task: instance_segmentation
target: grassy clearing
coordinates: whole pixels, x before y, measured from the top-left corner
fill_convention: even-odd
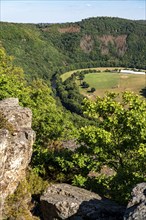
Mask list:
[[[145,88],[145,75],[127,74],[115,73],[107,72],[104,72],[100,73],[91,73],[86,75],[84,81],[86,81],[90,86],[90,88],[86,89],[87,90],[80,88],[80,92],[85,95],[89,97],[93,98],[96,96],[102,96],[104,95],[106,91],[114,92],[118,92],[119,93],[123,91],[132,91],[138,94],[141,90],[141,89]],[[97,90],[94,93],[92,94],[88,92],[92,86],[93,87]]]
[[[79,71],[88,70],[90,69],[103,71],[107,69],[111,70],[116,69],[124,69],[121,67],[99,67],[97,68],[93,68],[79,69],[70,71],[65,73],[61,75],[61,78],[63,82],[68,78],[75,72]]]
[[[70,71],[68,72],[67,72],[61,75],[61,78],[63,82],[72,75],[75,71]]]
[[[101,73],[93,73],[85,74],[85,78],[83,81],[87,82],[90,86],[90,88],[86,89],[82,89],[84,88],[80,87],[80,81],[78,80],[76,80],[76,82],[79,87],[80,92],[84,95],[89,97],[90,98],[94,99],[97,96],[104,96],[105,92],[109,91],[110,92],[115,92],[120,93],[124,91],[132,91],[138,94],[139,94],[141,90],[145,88],[146,76],[144,75],[133,74],[129,74],[114,72],[103,72],[108,69],[111,70],[119,69],[123,69],[125,68],[107,67],[101,67],[99,68],[91,68],[94,69],[102,71]],[[78,71],[89,70],[87,69],[77,69],[79,70],[70,71],[65,73],[61,75],[62,81],[64,81],[69,77],[75,72]],[[89,91],[93,87],[97,90],[93,93],[90,93]]]
[[[119,73],[101,72],[103,73],[90,73],[85,75],[85,77],[84,81],[85,81],[91,86],[89,87],[94,87],[96,89],[108,89],[114,87],[118,85]]]

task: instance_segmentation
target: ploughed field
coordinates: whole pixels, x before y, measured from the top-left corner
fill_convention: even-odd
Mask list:
[[[140,94],[140,91],[145,88],[146,79],[146,75],[134,74],[129,74],[116,72],[112,71],[113,68],[107,68],[110,70],[109,72],[105,71],[106,68],[100,68],[101,73],[91,73],[85,74],[85,78],[82,80],[89,84],[89,88],[82,88],[80,85],[80,80],[77,79],[76,81],[79,86],[80,92],[86,96],[93,98],[97,96],[102,96],[104,95],[106,91],[113,92],[132,91],[138,94]],[[74,71],[72,71],[62,75],[62,79],[64,80],[70,76]],[[96,90],[94,93],[91,93],[90,91],[93,86]]]

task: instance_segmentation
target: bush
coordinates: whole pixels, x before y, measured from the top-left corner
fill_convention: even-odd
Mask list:
[[[83,88],[89,88],[89,84],[84,81],[83,82],[81,85]]]
[[[97,90],[93,87],[92,86],[91,91],[92,93],[96,91]]]

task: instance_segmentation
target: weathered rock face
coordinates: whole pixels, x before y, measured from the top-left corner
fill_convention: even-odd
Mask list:
[[[109,200],[105,199],[103,199],[98,195],[87,190],[65,184],[55,184],[57,185],[53,185],[47,189],[45,193],[41,196],[41,207],[43,215],[44,220],[68,219],[73,220],[80,220],[87,219],[94,220],[92,219],[105,220],[122,220],[125,209],[124,207],[120,206]]]
[[[31,128],[32,114],[30,110],[26,108],[20,107],[18,103],[18,99],[13,98],[9,98],[2,101],[0,101],[0,112],[2,112],[8,121],[13,127],[12,133],[5,129],[1,129],[0,132],[0,174],[1,198],[1,205],[3,205],[6,197],[14,192],[17,187],[19,182],[25,177],[25,171],[30,161],[32,153],[32,147],[34,140],[35,134]]]
[[[124,220],[146,220],[146,181],[145,183],[141,183],[139,184],[133,189],[132,194],[132,199],[129,203],[124,216]]]

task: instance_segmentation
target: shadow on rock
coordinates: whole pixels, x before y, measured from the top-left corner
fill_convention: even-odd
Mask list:
[[[133,188],[132,193],[132,199],[129,203],[126,210],[124,217],[124,220],[146,220],[146,182],[142,182],[144,183],[137,184],[136,187]]]
[[[101,197],[97,194],[91,192],[87,190],[65,184],[54,184],[46,190],[46,191],[41,197],[41,210],[43,215],[43,219],[46,220],[63,220],[61,219],[68,220],[82,220],[86,219],[95,220],[122,220],[125,211],[125,207],[119,205],[108,199],[105,199]]]
[[[72,216],[69,218],[67,219],[74,220],[111,220],[123,220],[123,217],[125,209],[124,207],[120,206],[113,202],[109,200],[101,199],[102,200],[92,199],[94,200],[85,201],[81,203],[77,212],[74,216]]]

